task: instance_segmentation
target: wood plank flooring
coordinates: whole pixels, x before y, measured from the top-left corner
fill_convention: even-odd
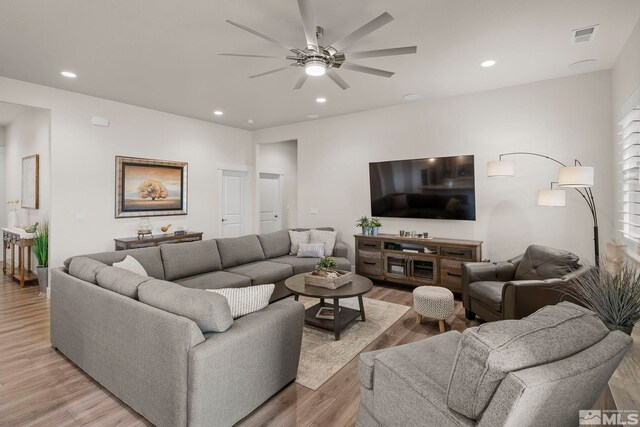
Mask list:
[[[39,296],[37,286],[29,286],[22,289],[5,276],[0,281],[0,426],[9,426],[148,425],[148,422],[94,381],[60,353],[51,350],[49,336],[49,304],[45,297]],[[357,358],[355,358],[315,392],[295,383],[290,384],[238,424],[241,426],[354,426],[359,404],[359,385],[357,375]],[[438,333],[437,321],[427,321],[419,325],[415,323],[415,311],[409,310],[406,314],[367,347],[365,351],[390,347],[419,340]],[[365,296],[408,306],[412,305],[411,288],[377,285]],[[461,330],[478,323],[465,320],[461,303],[457,300],[455,313],[448,321],[447,329]]]

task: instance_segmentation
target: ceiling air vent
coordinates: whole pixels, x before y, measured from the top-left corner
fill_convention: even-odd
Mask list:
[[[599,25],[593,25],[595,26],[584,27],[586,28],[577,29],[573,30],[571,39],[573,43],[580,43],[593,41],[595,39],[598,29]]]

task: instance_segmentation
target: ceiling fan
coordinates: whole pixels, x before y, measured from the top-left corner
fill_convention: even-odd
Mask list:
[[[392,72],[356,64],[348,61],[355,59],[412,54],[417,53],[417,46],[413,46],[355,52],[345,52],[346,48],[390,22],[394,19],[389,13],[385,12],[371,21],[347,35],[328,45],[322,46],[319,42],[323,35],[323,27],[317,26],[311,4],[311,0],[297,0],[300,12],[307,45],[305,49],[299,49],[288,45],[244,25],[230,20],[225,20],[230,24],[260,37],[288,50],[294,54],[281,58],[293,61],[290,66],[305,68],[305,72],[299,79],[293,89],[300,89],[309,76],[319,76],[326,75],[340,87],[345,90],[351,87],[336,73],[335,69],[341,68],[388,78],[395,74]],[[222,53],[218,55],[260,58],[280,58],[274,56],[226,53]],[[282,67],[250,76],[250,79],[286,70],[291,67]]]

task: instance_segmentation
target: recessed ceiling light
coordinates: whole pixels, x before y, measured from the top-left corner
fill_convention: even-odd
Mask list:
[[[482,68],[483,67],[486,68],[494,66],[496,63],[496,61],[494,60],[485,60],[480,64]]]
[[[246,121],[250,124],[254,124],[254,120],[253,119],[249,119]]]
[[[77,74],[73,72],[69,71],[62,71],[60,74],[65,77],[70,78],[76,78],[77,76]]]
[[[307,113],[306,118],[312,119],[316,119],[320,117],[319,116],[318,114],[308,114]]]
[[[223,111],[218,110],[214,111],[214,114],[218,116],[221,116],[225,113],[221,112]]]
[[[403,99],[407,101],[414,101],[419,99],[423,97],[422,96],[421,94],[406,94],[408,95],[404,95]]]
[[[328,100],[326,98],[322,97],[318,97],[316,100],[317,103],[324,103]]]

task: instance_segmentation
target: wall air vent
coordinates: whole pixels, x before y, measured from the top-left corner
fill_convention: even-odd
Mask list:
[[[590,42],[594,40],[596,36],[598,31],[599,25],[595,25],[587,27],[573,30],[571,34],[571,39],[572,43],[577,43]]]

